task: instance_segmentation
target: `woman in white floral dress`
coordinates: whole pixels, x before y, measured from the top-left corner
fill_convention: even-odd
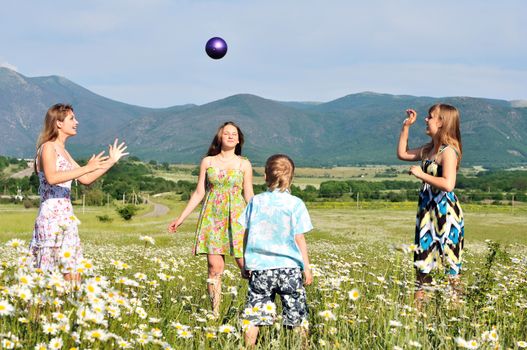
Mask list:
[[[38,174],[40,185],[39,191],[41,201],[30,246],[32,262],[35,267],[47,272],[58,269],[63,273],[66,280],[79,281],[78,265],[83,258],[77,226],[79,222],[74,214],[70,198],[71,180],[77,179],[84,184],[90,184],[102,175],[122,157],[129,153],[124,153],[126,147],[124,143],[118,144],[117,138],[109,148],[109,156],[104,156],[104,151],[97,155],[93,155],[85,166],[79,166],[73,159],[65,148],[66,139],[77,134],[78,122],[75,117],[73,109],[70,105],[62,104],[54,104],[47,112],[45,119],[44,126],[37,143],[37,155],[35,161],[35,170]]]

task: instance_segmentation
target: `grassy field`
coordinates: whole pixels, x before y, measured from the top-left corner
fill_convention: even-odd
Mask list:
[[[391,166],[379,165],[369,165],[371,166],[355,167],[315,168],[296,168],[294,184],[303,188],[308,185],[319,186],[321,182],[332,180],[337,180],[342,181],[351,179],[373,181],[391,180],[418,181],[412,176],[408,175],[409,165],[395,165]],[[175,181],[184,180],[193,182],[197,182],[197,176],[191,174],[197,165],[171,165],[169,171],[163,170],[156,170],[154,175],[170,180]],[[253,180],[255,184],[263,184],[264,180],[263,175],[264,171],[264,167],[253,167],[256,174]],[[467,167],[460,169],[460,173],[466,176],[471,176],[478,172],[484,170],[480,167]],[[390,177],[384,176],[383,178],[382,174],[390,174]]]
[[[307,288],[310,326],[309,340],[311,349],[407,349],[418,348],[450,349],[458,347],[492,349],[514,349],[523,347],[527,338],[527,232],[527,207],[518,207],[465,205],[466,227],[465,273],[462,277],[464,294],[460,301],[455,303],[441,273],[435,275],[436,284],[429,294],[430,301],[419,309],[413,302],[413,281],[412,254],[406,251],[412,242],[416,203],[364,203],[358,209],[352,204],[308,205],[315,229],[306,236],[315,273],[315,283]],[[114,208],[100,207],[74,208],[82,223],[79,228],[87,262],[83,284],[80,291],[70,292],[58,276],[49,279],[23,269],[23,249],[15,247],[14,238],[26,240],[20,247],[25,247],[30,238],[36,210],[12,205],[0,205],[0,338],[30,349],[41,343],[48,348],[162,348],[241,349],[244,328],[239,319],[244,306],[247,283],[239,277],[232,259],[227,258],[228,270],[224,276],[222,312],[218,320],[212,317],[206,292],[206,258],[190,256],[198,212],[193,213],[174,236],[165,232],[169,222],[186,205],[169,196],[155,200],[170,207],[170,212],[163,217],[141,218],[151,207],[145,205],[133,220],[126,222],[118,217]],[[258,349],[286,349],[298,347],[301,340],[296,333],[277,327],[263,328]],[[108,215],[114,220],[109,223],[99,222],[97,215]],[[140,238],[145,235],[152,237],[154,244]]]

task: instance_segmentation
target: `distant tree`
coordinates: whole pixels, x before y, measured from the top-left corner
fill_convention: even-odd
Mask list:
[[[138,207],[135,206],[131,204],[129,204],[117,208],[116,210],[119,215],[125,220],[127,221],[131,220],[138,210]]]
[[[298,197],[304,201],[306,202],[310,202],[315,201],[315,200],[318,196],[318,191],[314,186],[310,185],[306,186],[306,188],[302,190],[300,187],[293,185],[292,184],[291,189],[292,194]]]
[[[84,193],[85,195],[85,203],[86,205],[97,206],[104,205],[105,197],[105,196],[103,192],[100,188],[87,188]]]
[[[37,174],[33,172],[29,177],[29,183],[31,190],[32,193],[37,193],[40,185],[40,182]]]
[[[0,156],[0,171],[6,168],[9,164],[9,162],[8,158],[4,157],[5,156]]]
[[[347,182],[339,181],[327,181],[321,183],[319,192],[321,197],[330,198],[337,198],[341,197],[345,193],[350,193],[350,187]]]

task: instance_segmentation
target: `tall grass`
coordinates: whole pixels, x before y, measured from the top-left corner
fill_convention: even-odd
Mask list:
[[[444,275],[440,272],[434,274],[435,283],[428,294],[429,300],[419,308],[413,301],[414,275],[409,244],[413,238],[414,211],[404,207],[376,209],[310,209],[316,230],[306,235],[315,276],[314,285],[307,287],[309,311],[309,341],[311,349],[392,349],[402,348],[451,349],[459,346],[488,349],[521,347],[527,339],[527,257],[526,215],[489,210],[466,211],[466,249],[461,299],[455,299]],[[206,291],[206,258],[190,256],[196,212],[175,235],[166,234],[166,226],[185,203],[169,203],[172,212],[161,218],[134,218],[130,224],[122,221],[110,209],[92,208],[83,215],[76,210],[82,222],[80,229],[86,259],[83,283],[77,291],[62,280],[61,275],[47,276],[24,269],[24,252],[36,212],[1,210],[0,263],[0,339],[6,348],[11,345],[32,349],[38,344],[51,348],[62,343],[62,348],[116,348],[239,349],[243,344],[243,331],[240,316],[244,308],[247,282],[241,279],[232,259],[227,258],[227,270],[223,279],[223,300],[219,319],[212,316]],[[302,341],[296,333],[280,327],[278,317],[276,326],[263,327],[257,349],[286,349],[299,347]],[[107,213],[115,218],[111,223],[101,223],[95,217]],[[155,246],[148,242],[142,235],[147,235],[155,240]],[[23,244],[12,239],[18,237],[27,239]],[[22,223],[8,223],[16,219]]]

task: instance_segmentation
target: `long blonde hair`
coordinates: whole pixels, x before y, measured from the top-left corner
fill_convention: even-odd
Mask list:
[[[462,145],[460,129],[460,115],[458,110],[454,106],[439,103],[430,107],[429,112],[429,116],[432,112],[437,111],[442,124],[438,131],[438,136],[439,146],[443,145],[447,145],[453,148],[457,155],[457,167],[458,169],[462,156]],[[432,141],[429,143],[424,145],[422,154],[425,155],[429,153],[434,146],[434,142]]]
[[[39,135],[36,146],[36,151],[37,153],[35,158],[39,158],[39,150],[41,146],[45,143],[49,141],[54,141],[58,137],[59,133],[57,125],[57,121],[63,122],[66,117],[71,113],[73,113],[73,109],[72,105],[59,103],[50,107],[47,112],[45,117],[44,124],[42,130]],[[35,172],[37,171],[36,162],[35,163]]]
[[[265,165],[265,179],[267,187],[271,190],[278,188],[281,192],[283,192],[290,187],[293,179],[295,167],[294,163],[292,159],[286,155],[282,154],[275,154],[268,158]]]
[[[37,150],[46,142],[50,141],[54,141],[58,136],[59,132],[58,133],[57,121],[63,122],[66,117],[71,113],[73,113],[73,108],[71,105],[58,103],[50,107],[47,112],[45,118],[44,124],[36,145]]]

